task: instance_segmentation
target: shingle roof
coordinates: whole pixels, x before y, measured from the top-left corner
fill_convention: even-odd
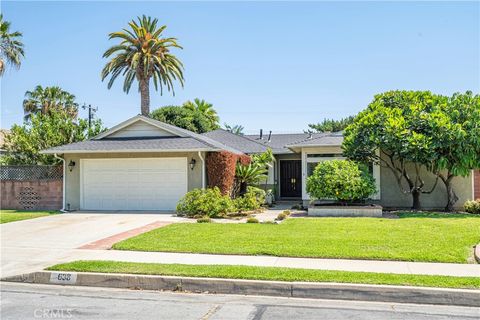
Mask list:
[[[250,139],[244,136],[234,134],[230,132],[223,129],[219,129],[201,134],[204,136],[206,136],[223,144],[234,148],[238,150],[248,154],[261,153],[267,150],[268,146]]]
[[[268,135],[263,135],[263,139],[260,140],[259,135],[249,135],[245,137],[271,148],[274,154],[286,154],[294,152],[285,146],[294,144],[306,140],[310,137],[310,133],[294,133],[292,134],[272,134],[269,142],[268,139]],[[311,138],[314,138],[325,135],[324,133],[313,133]]]
[[[342,145],[343,139],[343,135],[340,133],[324,133],[322,134],[317,136],[313,136],[310,138],[287,145],[287,147],[292,147],[313,146],[338,146]]]
[[[213,151],[224,150],[238,154],[242,154],[242,151],[200,134],[140,115],[138,115],[121,123],[107,131],[89,140],[81,142],[50,148],[42,151],[41,153],[69,153],[92,152],[116,152],[114,151],[124,152],[130,150],[134,152],[148,151],[151,152],[174,151]],[[159,137],[155,138],[149,137],[137,137],[128,139],[122,138],[108,138],[109,135],[137,121],[143,121],[176,134],[178,137]]]
[[[172,151],[186,151],[188,150],[207,151],[219,150],[207,144],[190,137],[167,137],[163,138],[145,138],[141,139],[135,138],[124,138],[93,140],[89,140],[65,145],[51,148],[43,151],[43,153],[68,153],[111,152],[146,151],[153,152]]]

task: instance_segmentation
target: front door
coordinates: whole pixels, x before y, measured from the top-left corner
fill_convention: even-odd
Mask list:
[[[301,197],[301,160],[281,160],[280,163],[280,197],[285,198],[297,198]]]

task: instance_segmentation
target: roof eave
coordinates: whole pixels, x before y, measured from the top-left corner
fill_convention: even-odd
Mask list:
[[[221,151],[221,149],[205,148],[192,148],[188,149],[166,149],[168,150],[162,149],[124,149],[102,150],[48,150],[50,149],[40,151],[40,154],[80,154],[87,153],[91,154],[96,153],[163,153],[186,152],[202,152]]]

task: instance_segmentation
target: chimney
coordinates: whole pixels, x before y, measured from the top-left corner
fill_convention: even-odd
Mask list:
[[[268,142],[272,141],[271,140],[271,136],[272,132],[270,129],[268,137]]]
[[[259,139],[262,140],[263,138],[263,129],[260,129],[260,134]]]

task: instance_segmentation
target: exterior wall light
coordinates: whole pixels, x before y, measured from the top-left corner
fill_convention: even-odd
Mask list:
[[[190,164],[191,171],[192,169],[193,171],[196,164],[196,161],[193,157],[192,159],[189,164]]]
[[[68,165],[69,170],[71,173],[74,168],[76,164],[75,162],[71,160]]]

